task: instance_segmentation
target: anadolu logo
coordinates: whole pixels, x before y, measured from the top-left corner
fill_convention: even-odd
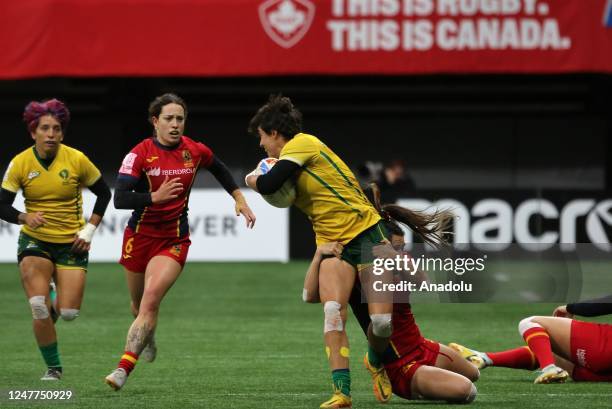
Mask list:
[[[604,12],[603,22],[605,27],[612,28],[612,0],[607,0]]]
[[[259,5],[259,17],[264,30],[275,43],[284,48],[290,48],[299,42],[305,35],[311,26],[315,13],[315,5],[309,0],[268,0]]]

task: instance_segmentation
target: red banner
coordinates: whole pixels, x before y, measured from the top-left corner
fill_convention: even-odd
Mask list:
[[[207,0],[20,0],[3,2],[0,6],[0,78],[9,79],[48,76],[216,76],[288,74],[414,74],[437,73],[527,73],[612,72],[612,0]]]

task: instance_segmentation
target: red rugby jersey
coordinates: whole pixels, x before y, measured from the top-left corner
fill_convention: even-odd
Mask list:
[[[213,153],[210,148],[183,135],[181,141],[177,146],[169,147],[162,145],[153,137],[147,138],[134,147],[126,156],[119,171],[119,178],[134,178],[138,180],[134,190],[138,192],[156,192],[167,176],[170,180],[178,177],[183,185],[183,190],[177,198],[162,204],[153,204],[144,208],[134,210],[127,225],[136,232],[151,237],[183,237],[189,234],[188,217],[187,219],[189,194],[198,169],[210,166],[213,160]]]

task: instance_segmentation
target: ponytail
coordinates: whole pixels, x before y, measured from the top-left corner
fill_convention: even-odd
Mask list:
[[[409,228],[426,243],[430,244],[438,248],[447,246],[449,244],[445,236],[449,231],[449,229],[455,216],[452,211],[445,209],[441,210],[437,209],[432,213],[427,213],[423,211],[415,211],[393,204],[380,205],[380,191],[377,184],[373,183],[370,186],[373,193],[375,207],[386,221],[393,220],[403,224]]]

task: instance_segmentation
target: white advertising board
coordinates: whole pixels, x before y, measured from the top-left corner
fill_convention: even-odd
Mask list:
[[[192,244],[189,253],[188,260],[195,261],[274,261],[287,262],[289,258],[289,210],[274,208],[263,200],[259,194],[251,191],[244,192],[246,198],[257,219],[254,229],[247,229],[244,218],[235,216],[233,199],[223,189],[194,189],[191,193],[189,204],[189,217]],[[129,210],[116,210],[111,201],[104,218],[94,237],[90,254],[90,261],[117,261],[120,256],[124,228],[131,214]],[[16,262],[17,238],[21,227],[0,221],[0,262]],[[88,218],[95,201],[95,196],[85,188],[83,191],[84,213]],[[23,198],[19,192],[13,205],[18,209],[24,211]]]

